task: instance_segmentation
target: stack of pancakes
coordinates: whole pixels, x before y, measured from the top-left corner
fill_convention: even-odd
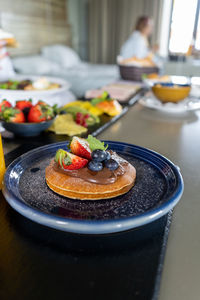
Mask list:
[[[51,161],[50,165],[46,169],[46,175],[45,173],[46,182],[50,189],[59,194],[63,196],[68,197],[73,199],[88,200],[96,200],[112,198],[126,193],[132,188],[135,182],[136,176],[136,170],[132,165],[128,163],[125,174],[121,176],[117,177],[117,179],[114,183],[110,184],[98,184],[89,182],[80,178],[69,176],[68,174],[64,174],[56,171],[54,167],[54,161]]]

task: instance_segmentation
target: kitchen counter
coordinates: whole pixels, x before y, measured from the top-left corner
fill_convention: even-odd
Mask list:
[[[183,196],[179,203],[174,210],[172,223],[169,236],[161,284],[160,296],[159,300],[194,300],[199,299],[199,295],[200,289],[199,285],[200,271],[200,261],[199,257],[200,251],[200,178],[199,174],[200,162],[200,113],[189,113],[183,116],[172,116],[151,110],[146,109],[138,104],[131,108],[127,114],[110,128],[98,137],[102,139],[116,140],[135,144],[146,147],[158,152],[167,157],[180,167],[184,179],[185,187]]]

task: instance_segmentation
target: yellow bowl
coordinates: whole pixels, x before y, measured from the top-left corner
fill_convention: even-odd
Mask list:
[[[191,89],[190,85],[182,85],[174,84],[168,86],[166,85],[156,84],[152,87],[152,91],[156,97],[157,98],[161,101],[165,103],[166,102],[172,102],[176,103],[186,98],[189,94]]]

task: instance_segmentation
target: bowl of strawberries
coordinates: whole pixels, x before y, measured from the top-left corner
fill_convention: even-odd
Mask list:
[[[43,131],[49,128],[53,122],[55,117],[55,107],[53,107],[44,102],[45,101],[40,100],[34,105],[32,104],[32,100],[20,100],[16,101],[15,106],[12,106],[10,102],[5,99],[0,103],[0,119],[2,122],[2,126],[7,130],[19,136],[27,137],[36,136],[40,134]]]

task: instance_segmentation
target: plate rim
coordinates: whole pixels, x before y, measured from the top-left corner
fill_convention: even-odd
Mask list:
[[[177,187],[172,197],[162,204],[140,215],[122,218],[121,219],[97,220],[76,220],[53,215],[40,211],[21,201],[8,187],[9,174],[15,165],[26,158],[33,153],[39,152],[44,149],[61,145],[68,145],[68,141],[53,143],[32,149],[14,160],[7,168],[4,178],[2,191],[5,198],[12,208],[25,217],[35,222],[51,228],[68,232],[83,234],[103,234],[114,233],[140,227],[154,221],[168,213],[179,202],[184,190],[184,182],[178,166],[177,166],[164,156],[153,150],[132,144],[128,143],[105,140],[103,141],[110,144],[119,144],[123,146],[130,146],[157,157],[169,165],[175,174],[177,179]]]
[[[198,110],[200,110],[200,105],[199,107],[195,107],[187,108],[184,109],[184,106],[182,110],[177,110],[173,111],[171,107],[171,109],[169,109],[163,106],[163,103],[161,106],[151,105],[147,103],[147,99],[150,98],[152,98],[152,95],[148,96],[150,97],[146,96],[144,97],[139,100],[139,102],[143,107],[158,111],[164,113],[176,115],[175,114],[181,115],[179,114],[185,114],[190,112],[194,112]],[[155,99],[157,100],[156,97]]]

